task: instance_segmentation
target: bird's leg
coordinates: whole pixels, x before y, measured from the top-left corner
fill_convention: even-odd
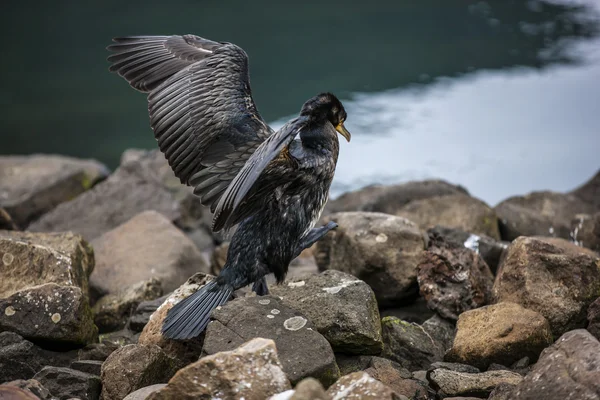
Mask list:
[[[267,295],[269,294],[269,290],[266,281],[266,279],[263,275],[263,277],[253,283],[252,290],[253,291],[257,294],[255,295],[262,296]]]
[[[296,257],[305,249],[311,247],[315,243],[325,236],[329,231],[334,229],[338,227],[337,223],[330,221],[327,225],[317,228],[313,228],[301,241],[298,245],[296,252],[294,257]]]

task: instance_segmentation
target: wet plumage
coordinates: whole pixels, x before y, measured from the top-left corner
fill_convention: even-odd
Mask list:
[[[195,188],[194,192],[214,214],[212,230],[218,231],[238,225],[231,241],[226,263],[218,278],[178,304],[170,310],[163,326],[163,335],[177,339],[196,337],[207,325],[211,310],[227,301],[235,289],[254,283],[253,289],[259,294],[267,294],[264,276],[272,272],[280,283],[284,280],[290,261],[336,226],[333,222],[324,227],[314,228],[326,203],[339,152],[338,132],[349,140],[350,135],[343,125],[346,113],[340,101],[330,93],[319,94],[305,102],[298,116],[275,132],[262,119],[253,101],[249,81],[247,56],[241,48],[229,43],[219,43],[191,35],[175,36],[117,38],[108,49],[114,53],[109,57],[110,69],[126,79],[135,89],[148,93],[148,107],[151,125],[160,148],[180,181]]]

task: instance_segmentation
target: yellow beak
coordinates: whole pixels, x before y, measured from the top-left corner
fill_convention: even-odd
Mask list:
[[[347,141],[348,142],[350,142],[351,136],[350,132],[344,127],[343,123],[339,123],[335,128]]]

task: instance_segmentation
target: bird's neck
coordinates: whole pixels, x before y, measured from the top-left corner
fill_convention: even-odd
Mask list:
[[[300,132],[300,136],[303,147],[317,150],[322,149],[333,151],[339,149],[339,142],[337,137],[337,133],[333,127],[329,122],[322,123],[308,122]]]

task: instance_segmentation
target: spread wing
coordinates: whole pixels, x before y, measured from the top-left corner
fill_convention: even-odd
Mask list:
[[[236,177],[256,150],[273,132],[260,116],[253,101],[249,81],[247,56],[241,48],[229,43],[219,43],[191,35],[179,36],[145,36],[116,38],[108,48],[113,54],[107,59],[112,63],[110,70],[117,73],[129,82],[132,87],[143,92],[149,92],[148,99],[151,125],[160,149],[164,154],[175,174],[182,182],[194,187],[194,193],[200,197],[203,204],[210,206],[214,212],[220,198],[235,179],[240,194],[248,186]],[[228,201],[222,208],[222,214],[226,216],[230,209]],[[266,151],[268,157],[272,156],[270,144]],[[257,173],[253,167],[251,177]]]

